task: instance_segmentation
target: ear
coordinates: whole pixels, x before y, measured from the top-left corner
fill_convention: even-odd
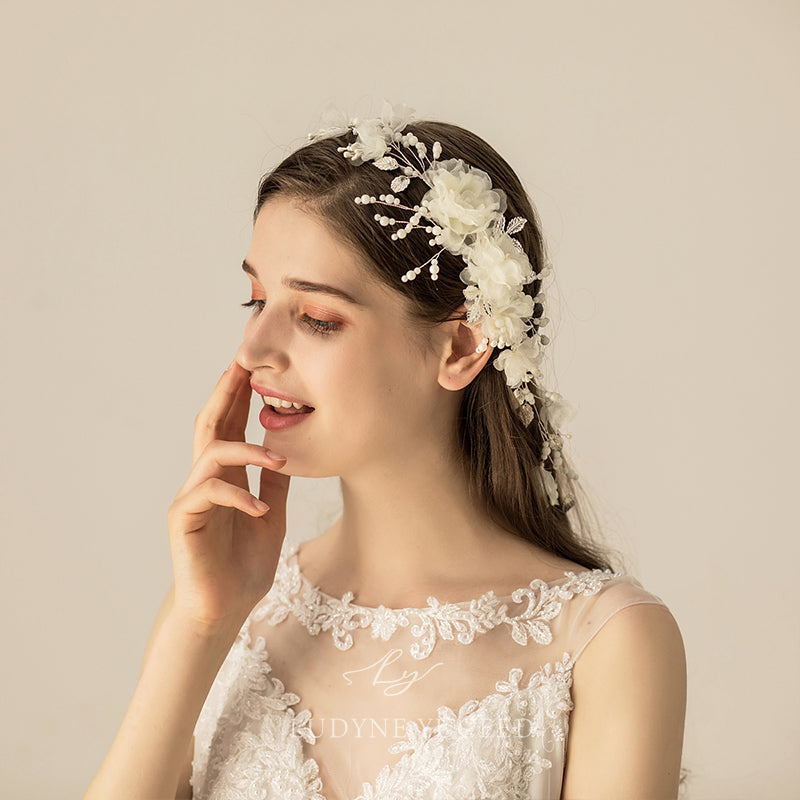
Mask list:
[[[455,391],[465,388],[481,371],[491,356],[494,348],[490,345],[481,353],[475,352],[483,337],[480,326],[470,328],[466,322],[467,307],[463,305],[454,313],[464,319],[445,322],[438,382],[445,389]]]

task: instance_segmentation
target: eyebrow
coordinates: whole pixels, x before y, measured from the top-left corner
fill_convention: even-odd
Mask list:
[[[353,305],[360,306],[364,306],[363,302],[344,291],[338,288],[328,285],[313,282],[296,278],[291,278],[283,277],[282,284],[287,288],[302,292],[311,293],[320,293],[330,295],[346,301]],[[242,263],[242,268],[244,272],[258,279],[256,271],[245,259]]]

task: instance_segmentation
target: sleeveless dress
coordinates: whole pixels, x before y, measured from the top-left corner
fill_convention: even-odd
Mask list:
[[[489,592],[468,602],[448,603],[429,597],[424,608],[367,607],[352,603],[352,591],[339,598],[324,593],[300,572],[296,556],[299,544],[284,540],[273,586],[248,616],[218,673],[196,723],[192,781],[194,800],[558,800],[561,791],[568,736],[573,666],[587,644],[611,617],[627,606],[644,603],[667,605],[631,577],[603,569],[569,572],[551,583],[536,579],[505,597]]]

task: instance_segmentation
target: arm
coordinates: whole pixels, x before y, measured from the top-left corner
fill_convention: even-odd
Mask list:
[[[134,696],[115,740],[83,800],[174,800],[187,794],[191,764],[186,763],[196,722],[215,678],[250,611],[272,585],[286,529],[286,500],[290,478],[276,471],[286,460],[244,440],[251,395],[249,374],[234,360],[222,375],[207,403],[195,419],[192,470],[166,513],[175,579],[156,620]],[[250,493],[246,465],[262,466],[258,499]]]
[[[237,626],[206,631],[186,622],[172,607],[173,588],[171,588],[160,610],[147,647],[139,682],[121,727],[99,771],[84,796],[84,800],[104,800],[124,797],[133,800],[169,800],[191,797],[190,775],[193,746],[193,729],[214,679],[238,632]]]
[[[573,670],[573,702],[561,800],[673,800],[677,798],[686,704],[686,662],[682,638],[676,622],[667,608],[653,604],[638,604],[622,608],[606,623],[577,660]]]

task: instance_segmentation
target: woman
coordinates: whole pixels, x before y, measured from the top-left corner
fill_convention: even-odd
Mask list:
[[[576,476],[564,457],[559,426],[570,416],[567,402],[544,388],[541,368],[547,342],[542,279],[549,273],[533,208],[513,170],[485,141],[455,125],[416,121],[387,107],[382,117],[320,132],[260,182],[252,245],[242,266],[252,283],[251,316],[238,352],[195,421],[194,466],[167,513],[175,579],[154,627],[137,689],[121,729],[86,797],[278,798],[673,798],[677,794],[685,705],[685,658],[679,629],[664,603],[631,578],[614,573],[583,527]],[[298,547],[286,539],[286,498],[291,475],[340,477],[344,512],[328,531]],[[261,395],[264,447],[243,441],[252,392]],[[246,464],[261,466],[258,499],[248,492]]]

